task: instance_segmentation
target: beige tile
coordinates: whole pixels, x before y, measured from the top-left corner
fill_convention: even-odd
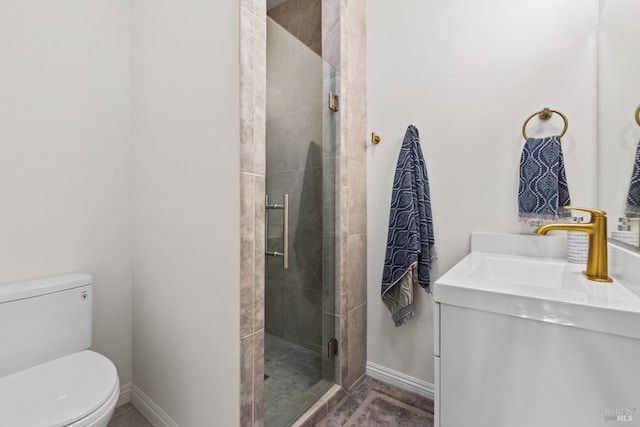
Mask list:
[[[348,292],[341,292],[339,295],[338,305],[337,310],[337,314],[342,315],[346,315],[347,312],[348,314],[349,304],[349,296]],[[349,286],[347,282],[345,282],[345,286]]]
[[[298,38],[298,33],[299,17],[297,5],[297,0],[288,0],[268,11],[268,15],[281,26],[295,37]]]
[[[266,17],[266,4],[267,4],[266,0],[254,0],[254,12],[256,16],[260,19],[264,20]]]
[[[366,193],[367,189],[366,184],[366,163],[357,160],[349,159],[348,162],[349,186],[348,195],[349,193],[349,234],[366,233]]]
[[[366,366],[366,309],[367,305],[363,304],[349,312],[348,321],[348,367],[348,385],[347,389],[349,389],[365,374]]]
[[[321,42],[317,42],[308,46],[311,50],[319,56],[322,57],[322,44]]]
[[[355,1],[349,1],[347,5],[348,9],[349,17],[349,22],[358,25],[366,25],[366,10],[367,2],[363,0],[357,0]]]
[[[348,388],[348,371],[349,349],[349,345],[348,314],[346,313],[340,316],[340,332],[339,345],[340,363],[336,365],[339,367],[339,371],[336,377],[336,382],[346,389]]]
[[[264,331],[259,331],[254,334],[254,348],[253,352],[254,358],[253,366],[254,364],[253,395],[254,407],[253,414],[255,427],[262,426],[262,422],[264,417],[264,348]]]
[[[265,289],[265,192],[265,178],[262,176],[254,176],[254,199],[255,203],[254,246],[255,250],[254,257],[254,317],[253,332],[264,329]]]
[[[326,158],[322,160],[322,220],[323,228],[322,233],[324,237],[334,237],[337,235],[336,224],[336,210],[338,206],[336,197],[338,188],[336,187],[338,168],[338,162],[336,158]],[[326,252],[328,256],[333,256],[335,247],[327,248]]]
[[[245,173],[241,173],[241,242],[240,301],[240,333],[242,338],[253,332],[254,316],[255,262],[255,192],[255,177],[251,174]]]
[[[366,98],[364,93],[359,89],[353,85],[349,85],[349,98],[347,106],[348,130],[348,158],[366,162],[366,145],[367,141],[366,128],[367,119],[366,112]]]
[[[348,157],[348,111],[349,107],[348,106],[350,98],[349,89],[347,82],[344,78],[340,77],[336,79],[338,92],[341,100],[341,106],[337,120],[338,122],[338,137],[336,153],[338,157]]]
[[[366,91],[366,18],[365,2],[356,1],[352,2],[348,2],[348,20],[345,26],[347,41],[347,52],[348,62],[346,66],[347,71],[346,74],[350,83],[356,85],[357,88],[364,92]]]
[[[322,0],[322,57],[338,71],[340,66],[340,2],[335,0]]]
[[[240,0],[240,7],[245,9],[253,14],[254,12],[254,0]]]
[[[321,46],[322,42],[322,4],[321,0],[298,0],[299,28],[299,35],[298,37],[300,41],[320,55],[322,54]],[[316,46],[317,50],[312,49]]]
[[[333,142],[334,146],[328,152],[328,157],[340,157],[345,155],[347,151],[343,144],[346,142],[346,127],[344,130],[342,124],[346,124],[346,106],[341,106],[339,112],[331,114],[332,123],[328,123],[334,127],[332,129],[333,133],[332,137],[334,140]],[[342,79],[338,77],[333,77],[331,83],[331,87],[335,93],[339,95],[340,99],[344,100],[345,95],[343,92]]]
[[[348,256],[349,212],[348,187],[344,186],[340,188],[339,197],[340,209],[337,220],[338,221],[337,230],[338,232],[336,250],[337,258],[337,275],[336,292],[344,293],[348,293]]]
[[[265,175],[266,149],[266,71],[266,21],[258,19],[255,22],[254,67],[255,71],[254,80],[254,147],[255,152],[254,163],[254,171],[256,174]]]
[[[241,141],[240,146],[240,158],[241,172],[253,173],[254,157],[253,128],[253,120],[245,115],[241,115],[240,120],[240,137]]]
[[[322,64],[322,74],[321,78],[323,82],[321,92],[322,104],[321,108],[322,114],[322,155],[324,159],[333,158],[337,157],[337,147],[339,135],[338,129],[340,113],[329,110],[329,98],[327,94],[331,93],[339,95],[337,83],[337,79],[328,64]]]
[[[343,77],[347,76],[348,64],[350,59],[348,56],[348,32],[347,28],[349,24],[347,13],[347,1],[339,1],[339,9],[340,23],[339,27],[340,35],[340,53],[339,74]]]
[[[323,321],[322,325],[323,331],[323,347],[319,350],[323,353],[325,352],[328,341],[332,338],[339,340],[339,331],[337,328],[338,321],[339,319],[337,315],[324,312],[323,315]],[[335,381],[336,376],[336,365],[339,365],[339,347],[338,349],[338,356],[331,359],[324,357],[322,359],[322,378],[333,381]]]
[[[250,335],[241,339],[241,361],[240,382],[241,402],[240,425],[243,427],[249,427],[253,426],[253,409],[254,401],[253,397],[254,379],[254,373],[253,369],[254,359],[254,336]]]
[[[346,353],[342,353],[343,351],[346,352],[346,347],[343,348],[342,344],[341,333],[341,324],[345,322],[341,322],[341,317],[337,314],[333,319],[335,331],[334,336],[338,341],[338,359],[335,360],[333,364],[334,371],[333,374],[334,382],[339,385],[341,384],[340,376],[341,370],[341,361]]]
[[[347,398],[347,394],[343,388],[337,385],[335,385],[323,396],[327,403],[327,409],[329,413],[335,408],[346,398]]]
[[[349,248],[348,252],[349,256],[349,299],[351,307],[358,307],[366,302],[367,292],[367,276],[366,253],[366,234],[349,235]]]
[[[240,115],[241,132],[240,135],[241,140],[240,147],[240,168],[241,172],[254,172],[254,97],[254,76],[255,72],[254,65],[254,38],[255,34],[254,21],[254,15],[247,10],[243,8],[240,14]]]
[[[318,425],[327,415],[327,407],[326,402],[322,399],[318,401],[302,415],[302,417],[295,422],[291,427],[314,427]]]

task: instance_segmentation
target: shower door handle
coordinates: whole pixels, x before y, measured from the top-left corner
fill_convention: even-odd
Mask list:
[[[265,254],[269,256],[279,257],[283,257],[283,268],[288,270],[288,257],[289,249],[288,251],[289,242],[288,244],[289,236],[289,202],[288,194],[283,194],[283,204],[281,205],[276,204],[270,205],[268,195],[265,196],[265,207],[266,211],[265,222],[265,247],[269,239],[268,238],[269,210],[283,210],[283,252],[271,251],[265,250]]]

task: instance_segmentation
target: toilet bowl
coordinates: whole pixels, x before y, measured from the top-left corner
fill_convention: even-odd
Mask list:
[[[112,415],[119,396],[119,381],[114,364],[103,356],[90,350],[86,350],[66,356],[23,370],[0,379],[0,427],[106,427]]]
[[[0,285],[0,342],[2,346],[0,353],[0,427],[106,427],[113,414],[119,395],[119,380],[115,366],[107,357],[88,349],[91,345],[92,315],[92,277],[86,274],[68,274],[58,276]]]

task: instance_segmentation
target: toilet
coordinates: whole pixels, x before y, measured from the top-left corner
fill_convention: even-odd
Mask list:
[[[90,350],[92,334],[92,277],[87,274],[76,273],[0,285],[0,427],[106,427],[113,414],[119,395],[119,379],[114,364],[105,356]]]

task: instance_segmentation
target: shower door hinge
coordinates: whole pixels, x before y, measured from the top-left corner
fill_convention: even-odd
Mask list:
[[[333,338],[332,338],[328,341],[327,348],[327,355],[329,359],[333,358],[334,356],[338,354],[338,343],[337,339]]]
[[[329,96],[328,106],[331,111],[335,111],[335,112],[339,111],[339,97],[338,95],[331,92],[330,91]]]

